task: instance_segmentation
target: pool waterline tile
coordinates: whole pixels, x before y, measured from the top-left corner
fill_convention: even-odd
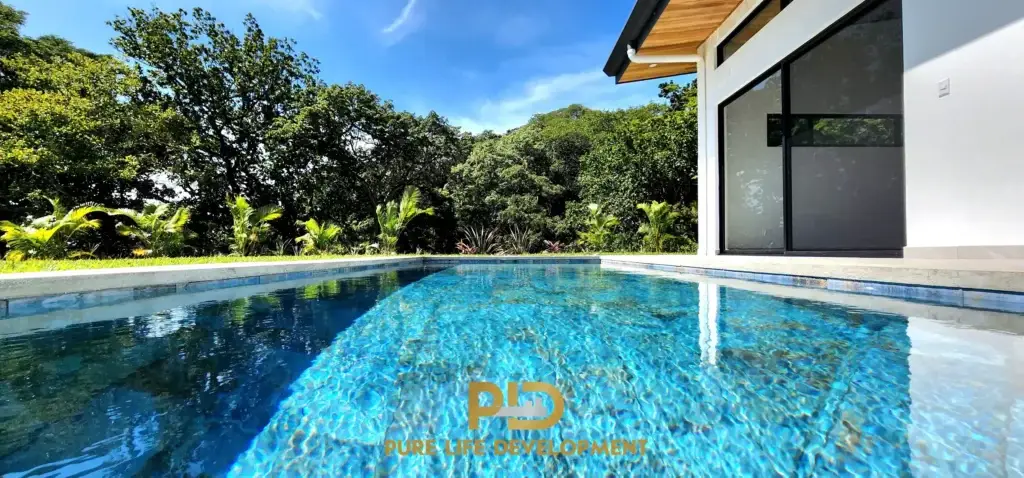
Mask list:
[[[788,286],[828,290],[839,292],[878,296],[917,301],[956,307],[964,307],[1015,313],[1024,312],[1024,294],[1011,292],[965,289],[907,284],[899,284],[843,279],[774,274],[681,266],[674,266],[617,260],[603,260],[602,264],[621,267],[654,270],[701,276],[769,283]]]

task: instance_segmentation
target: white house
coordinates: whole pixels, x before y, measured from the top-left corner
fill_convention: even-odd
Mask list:
[[[699,91],[699,254],[765,254],[926,258],[1024,258],[1024,0],[638,0],[604,71],[621,83],[696,73]]]

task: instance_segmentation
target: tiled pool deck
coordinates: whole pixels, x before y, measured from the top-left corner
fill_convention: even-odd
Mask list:
[[[670,272],[921,301],[943,305],[1012,312],[1024,312],[1024,261],[994,260],[940,260],[762,257],[707,257],[672,255],[607,255],[603,256],[507,256],[503,257],[455,256],[409,256],[386,258],[201,265],[50,272],[0,275],[0,318],[29,316],[64,309],[79,309],[168,295],[306,279],[388,268],[428,265],[445,266],[467,263],[519,263],[600,264],[641,268]]]

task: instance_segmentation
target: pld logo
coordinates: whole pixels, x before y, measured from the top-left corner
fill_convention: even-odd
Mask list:
[[[558,422],[564,413],[564,399],[560,392],[552,385],[540,382],[522,382],[522,391],[527,392],[539,392],[548,395],[554,403],[554,409],[549,415],[539,399],[535,399],[524,406],[520,406],[518,402],[519,384],[515,382],[509,382],[507,386],[507,394],[508,406],[503,406],[504,398],[500,388],[495,384],[488,382],[471,382],[469,389],[469,402],[468,406],[469,420],[469,429],[474,430],[479,428],[480,417],[508,417],[508,428],[514,430],[540,430],[550,428]],[[481,404],[480,395],[483,391],[491,396],[493,405],[485,406]],[[541,418],[547,416],[540,420],[522,420],[518,418]]]

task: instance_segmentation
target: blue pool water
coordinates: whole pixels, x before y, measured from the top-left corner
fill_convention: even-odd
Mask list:
[[[147,476],[520,476],[823,475],[1020,476],[1024,471],[1024,316],[739,283],[713,283],[661,274],[640,274],[588,266],[463,266],[437,270],[394,271],[273,290],[224,292],[242,297],[200,299],[170,308],[152,304],[81,312],[75,319],[19,318],[0,322],[0,474],[12,476],[140,475]],[[565,397],[564,416],[548,430],[512,430],[504,418],[482,418],[478,430],[470,430],[467,410],[469,382],[510,382],[549,382]],[[496,454],[492,444],[509,440],[564,442],[646,439],[646,452],[635,455]],[[483,455],[402,456],[385,452],[384,442],[412,440],[482,440]],[[539,398],[548,412],[555,406],[547,395],[522,393],[521,401]],[[24,326],[48,320],[64,327],[36,330]]]

